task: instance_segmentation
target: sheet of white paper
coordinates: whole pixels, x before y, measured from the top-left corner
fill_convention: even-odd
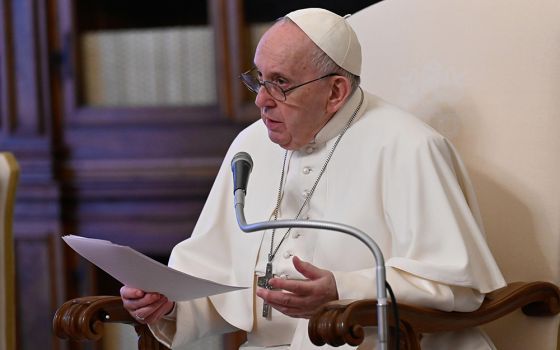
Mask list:
[[[61,237],[72,249],[110,275],[122,283],[145,291],[161,293],[173,301],[183,301],[247,288],[243,287],[229,286],[192,276],[171,268],[152,259],[127,246],[116,245],[109,241],[71,235]]]

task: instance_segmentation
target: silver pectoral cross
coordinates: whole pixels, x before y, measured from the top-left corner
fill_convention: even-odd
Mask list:
[[[269,261],[266,266],[266,271],[265,275],[257,278],[257,285],[262,288],[271,289],[273,288],[269,285],[269,280],[274,277],[273,273],[272,272],[272,262]],[[262,317],[267,318],[268,318],[270,314],[271,306],[264,301],[262,313]]]

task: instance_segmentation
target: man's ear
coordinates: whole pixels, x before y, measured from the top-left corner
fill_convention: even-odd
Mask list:
[[[349,79],[343,76],[334,76],[331,82],[331,90],[327,102],[326,108],[328,113],[334,113],[340,109],[346,101],[351,91],[351,84]]]

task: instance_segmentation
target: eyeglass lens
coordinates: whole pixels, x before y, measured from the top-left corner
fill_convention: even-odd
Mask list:
[[[243,83],[254,93],[258,93],[261,86],[264,86],[267,92],[275,99],[283,101],[287,98],[281,88],[272,82],[266,81],[261,82],[255,74],[245,73],[241,75]]]

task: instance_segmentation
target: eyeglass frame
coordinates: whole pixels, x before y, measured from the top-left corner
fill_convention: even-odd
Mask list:
[[[257,89],[249,84],[247,79],[251,79],[255,78],[249,74],[257,68],[256,66],[249,70],[241,74],[240,74],[239,78],[246,87],[253,93],[258,94],[261,86],[264,87],[268,94],[275,100],[281,102],[285,102],[287,99],[287,93],[288,93],[298,88],[316,81],[332,76],[341,76],[337,73],[330,73],[315,79],[293,86],[287,89],[281,88],[278,84],[271,81],[264,80],[261,82],[258,78],[254,80],[258,85]],[[277,98],[272,94],[266,84],[271,84],[281,92],[284,98],[283,100]]]

